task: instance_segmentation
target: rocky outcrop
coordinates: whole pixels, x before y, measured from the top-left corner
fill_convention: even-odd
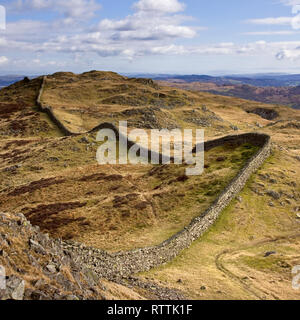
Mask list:
[[[258,115],[264,119],[269,120],[273,120],[277,118],[278,118],[279,115],[278,112],[272,109],[260,108],[255,108],[257,109],[249,110],[246,112],[251,113]]]
[[[146,298],[156,300],[186,300],[184,294],[179,290],[159,285],[155,282],[142,280],[136,277],[119,277],[114,284],[106,281],[105,286],[95,272],[85,264],[81,264],[76,253],[65,249],[66,244],[59,239],[52,239],[46,234],[41,233],[38,227],[32,225],[23,214],[15,214],[0,212],[0,301],[5,300],[89,300],[126,299],[136,299],[140,296],[134,291],[142,289]],[[115,292],[116,285],[120,288],[121,292]]]
[[[40,232],[38,227],[32,226],[28,220],[21,214],[15,214],[0,212],[0,300],[5,300],[9,299],[18,300],[85,300],[104,299],[102,293],[105,289],[94,272],[83,265],[76,263],[76,253],[72,253],[65,250],[62,241],[52,239],[47,235]]]

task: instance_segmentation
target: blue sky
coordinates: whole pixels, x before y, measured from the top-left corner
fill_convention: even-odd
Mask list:
[[[95,69],[100,70],[111,70],[122,73],[146,73],[217,74],[281,72],[300,73],[300,0],[165,0],[20,0],[0,1],[0,5],[6,9],[6,30],[0,30],[0,74],[15,73],[37,74],[50,73],[61,70],[79,72]]]

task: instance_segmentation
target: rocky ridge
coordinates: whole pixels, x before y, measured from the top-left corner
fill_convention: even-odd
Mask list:
[[[5,275],[0,275],[5,278],[6,288],[0,291],[0,300],[8,300],[6,299],[21,300],[84,300],[105,299],[103,293],[106,289],[105,288],[93,271],[76,263],[76,254],[65,250],[61,240],[56,240],[52,239],[46,234],[42,234],[37,226],[32,226],[28,220],[21,214],[13,214],[1,212],[0,217],[0,265],[5,266]]]
[[[65,248],[70,247],[70,242],[65,242],[60,239],[53,239],[47,234],[41,233],[39,227],[31,225],[23,214],[15,214],[0,212],[0,219],[0,300],[105,300],[123,297],[116,291],[117,297],[112,296],[111,290],[92,269],[87,267],[87,264],[82,264],[78,256],[84,246],[80,244],[77,252]],[[149,299],[170,300],[184,300],[185,296],[179,291],[151,281],[142,280],[136,277],[115,277],[114,284],[126,292],[123,298],[128,299],[128,292],[135,296],[137,295],[134,290],[142,291],[144,296]]]

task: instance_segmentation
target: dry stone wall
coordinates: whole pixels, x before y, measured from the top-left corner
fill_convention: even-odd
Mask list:
[[[217,219],[221,213],[239,193],[243,188],[251,175],[257,170],[270,155],[271,148],[270,137],[267,135],[255,133],[231,136],[207,142],[205,145],[205,150],[230,142],[237,143],[250,142],[260,146],[260,150],[247,163],[244,167],[206,211],[202,213],[181,231],[169,239],[156,246],[149,247],[125,252],[109,253],[98,249],[87,247],[82,244],[76,244],[71,242],[65,243],[65,248],[76,253],[77,259],[88,267],[93,269],[96,273],[102,277],[113,279],[119,276],[128,276],[135,273],[149,270],[154,267],[161,265],[172,260],[181,252],[190,246],[192,242],[199,238]]]
[[[96,132],[102,129],[109,129],[113,130],[116,135],[117,139],[123,138],[123,141],[126,141],[129,148],[136,144],[120,133],[116,126],[110,123],[102,123],[93,128],[87,132],[77,133],[70,131],[55,115],[52,107],[45,105],[42,101],[42,96],[45,88],[46,82],[47,77],[45,75],[42,79],[41,87],[39,91],[36,103],[40,111],[46,113],[53,122],[60,130],[64,135],[69,136],[74,136],[82,134],[87,134],[91,133]],[[140,147],[140,153],[144,150],[148,153],[148,157],[151,158],[151,154],[152,156],[156,155],[150,150]],[[158,153],[158,158],[160,163],[162,163],[164,156],[160,153]],[[175,159],[171,158],[171,162]]]
[[[40,111],[45,112],[54,123],[61,131],[64,135],[69,136],[73,135],[75,134],[71,132],[55,115],[51,106],[47,106],[43,104],[42,99],[42,94],[43,94],[46,82],[46,78],[45,75],[42,79],[42,82],[41,87],[38,94],[37,101],[37,105]]]
[[[92,269],[101,277],[111,279],[149,270],[154,267],[161,265],[172,260],[181,252],[186,249],[197,239],[206,232],[209,228],[218,218],[222,212],[238,194],[244,187],[250,177],[264,162],[269,157],[271,150],[271,137],[265,134],[253,133],[228,136],[210,141],[204,142],[204,150],[207,151],[215,147],[229,143],[251,143],[260,147],[259,151],[252,157],[207,210],[191,221],[192,222],[181,231],[159,245],[125,252],[111,253],[70,241],[64,242],[64,248],[73,253],[76,258],[77,262],[81,263],[87,267]],[[37,101],[39,107],[42,111],[47,113],[50,117],[66,135],[76,135],[70,131],[56,118],[50,106],[43,106],[41,99],[45,84],[45,77],[44,77]],[[88,132],[92,132],[104,128],[111,128],[119,136],[118,130],[114,125],[105,123]],[[129,146],[135,143],[128,140]]]

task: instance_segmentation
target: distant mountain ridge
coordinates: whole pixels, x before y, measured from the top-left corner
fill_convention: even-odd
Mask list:
[[[205,82],[201,81],[195,82],[196,81],[191,82],[175,79],[169,79],[164,81],[158,81],[160,84],[178,88],[188,90],[203,92],[208,92],[214,94],[226,96],[230,97],[234,97],[266,103],[285,105],[289,106],[296,109],[300,109],[300,86],[270,87],[262,87],[245,84],[240,84]]]
[[[26,76],[18,75],[8,75],[6,76],[0,76],[0,88],[8,86],[23,79]]]
[[[0,89],[4,87],[8,86],[16,82],[23,80],[26,75],[0,75]],[[32,79],[33,78],[37,76],[28,76],[28,78]]]
[[[127,76],[144,77],[151,78],[154,80],[158,80],[172,82],[179,82],[183,81],[187,83],[198,82],[208,83],[213,83],[221,85],[236,84],[245,84],[260,87],[277,87],[296,86],[300,86],[300,74],[284,74],[270,73],[268,74],[260,74],[238,75],[213,76],[202,74],[183,75],[175,74],[127,74]]]
[[[180,75],[158,74],[131,74],[127,76],[131,77],[135,76],[142,77],[140,76],[151,78],[160,82],[166,85],[188,90],[201,91],[232,97],[235,97],[267,103],[287,105],[296,109],[300,109],[300,74],[274,74],[231,75],[225,76],[195,75]],[[0,89],[10,85],[23,79],[25,75],[5,75],[0,77]],[[33,76],[28,77],[33,79]]]
[[[222,76],[199,75],[195,74],[190,75],[164,74],[148,74],[139,73],[135,74],[123,74],[130,77],[137,77],[152,78],[153,80],[157,80],[177,82],[183,81],[188,83],[197,82],[209,83],[213,83],[221,85],[236,84],[244,84],[261,87],[277,87],[296,86],[300,86],[300,74],[276,74],[278,73],[266,74],[230,75]],[[26,75],[0,75],[0,88],[10,85],[14,83],[23,79]],[[33,78],[33,76],[28,76],[29,78]]]

